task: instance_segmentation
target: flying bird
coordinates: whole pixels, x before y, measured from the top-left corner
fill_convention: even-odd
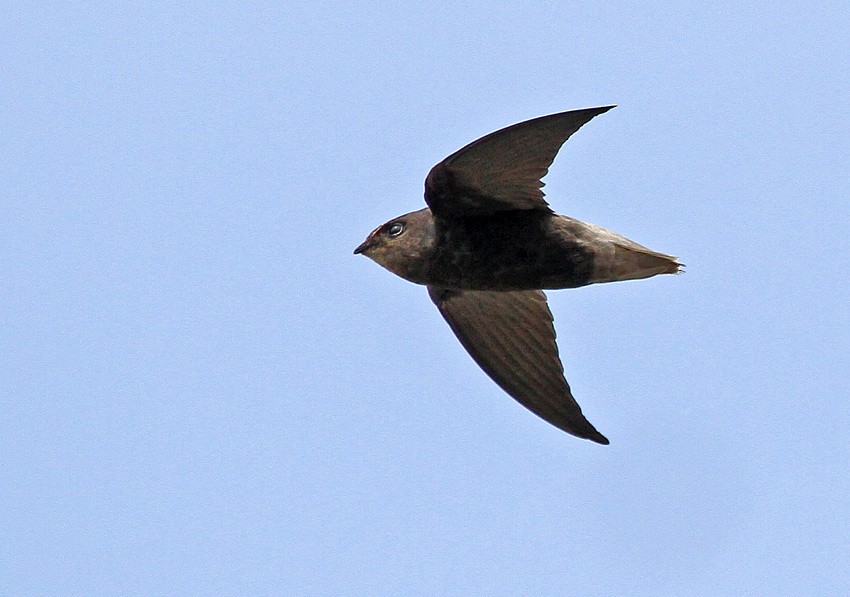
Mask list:
[[[574,288],[596,283],[638,279],[679,272],[681,265],[674,256],[655,252],[612,231],[553,212],[544,198],[542,179],[564,142],[584,124],[615,106],[603,106],[543,116],[504,128],[466,145],[432,168],[425,181],[425,202],[429,207],[394,218],[377,228],[354,250],[408,281],[426,286],[430,297],[467,352],[502,389],[533,413],[569,434],[604,444],[610,443],[583,415],[565,378],[556,342],[553,318],[543,290]]]

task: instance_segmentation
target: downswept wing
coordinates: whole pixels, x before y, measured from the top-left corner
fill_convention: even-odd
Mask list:
[[[485,136],[467,145],[449,156],[430,170],[425,183],[425,201],[438,218],[474,215],[489,215],[499,211],[532,209],[551,212],[541,189],[544,185],[541,180],[545,175],[563,143],[583,125],[595,116],[610,110],[614,105],[565,112],[541,117],[510,126]]]
[[[539,290],[503,292],[449,290],[428,286],[429,295],[463,346],[482,369],[504,390],[526,408],[565,432],[603,444],[610,443],[584,417],[578,404],[573,397],[563,373],[563,367],[558,355],[552,316],[548,307],[545,294]]]

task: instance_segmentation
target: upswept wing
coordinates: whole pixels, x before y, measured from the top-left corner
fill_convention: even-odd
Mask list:
[[[542,181],[561,146],[577,130],[595,116],[609,110],[615,106],[605,106],[571,111],[540,117],[510,126],[480,138],[454,153],[432,168],[425,181],[425,201],[437,218],[471,215],[486,215],[509,210],[539,210],[551,212],[541,189],[544,185]]]

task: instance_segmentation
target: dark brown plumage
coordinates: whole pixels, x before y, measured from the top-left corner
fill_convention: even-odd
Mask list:
[[[542,289],[572,288],[594,283],[643,278],[680,271],[676,258],[650,250],[609,230],[554,213],[544,200],[541,181],[563,143],[588,120],[614,107],[607,106],[561,113],[526,121],[490,134],[462,148],[432,168],[425,182],[425,200],[429,207],[394,219],[374,230],[354,252],[364,254],[402,278],[428,286],[429,295],[469,354],[498,385],[532,412],[566,432],[604,444],[610,442],[585,419],[567,384],[557,349],[553,319]]]

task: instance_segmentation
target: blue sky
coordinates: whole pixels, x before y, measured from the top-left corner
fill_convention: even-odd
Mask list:
[[[0,262],[2,281],[0,392],[0,590],[3,594],[500,595],[835,595],[850,592],[850,384],[847,380],[850,159],[850,10],[845,2],[759,4],[647,2],[403,3],[141,3],[114,4],[47,3],[9,7],[0,37]],[[546,195],[555,210],[614,230],[687,263],[687,274],[549,293],[568,379],[589,420],[612,441],[607,447],[570,437],[531,415],[498,389],[466,355],[422,289],[395,277],[352,251],[375,225],[420,206],[427,169],[457,148],[492,130],[538,115],[613,102],[618,108],[593,120],[566,144],[547,177]]]

